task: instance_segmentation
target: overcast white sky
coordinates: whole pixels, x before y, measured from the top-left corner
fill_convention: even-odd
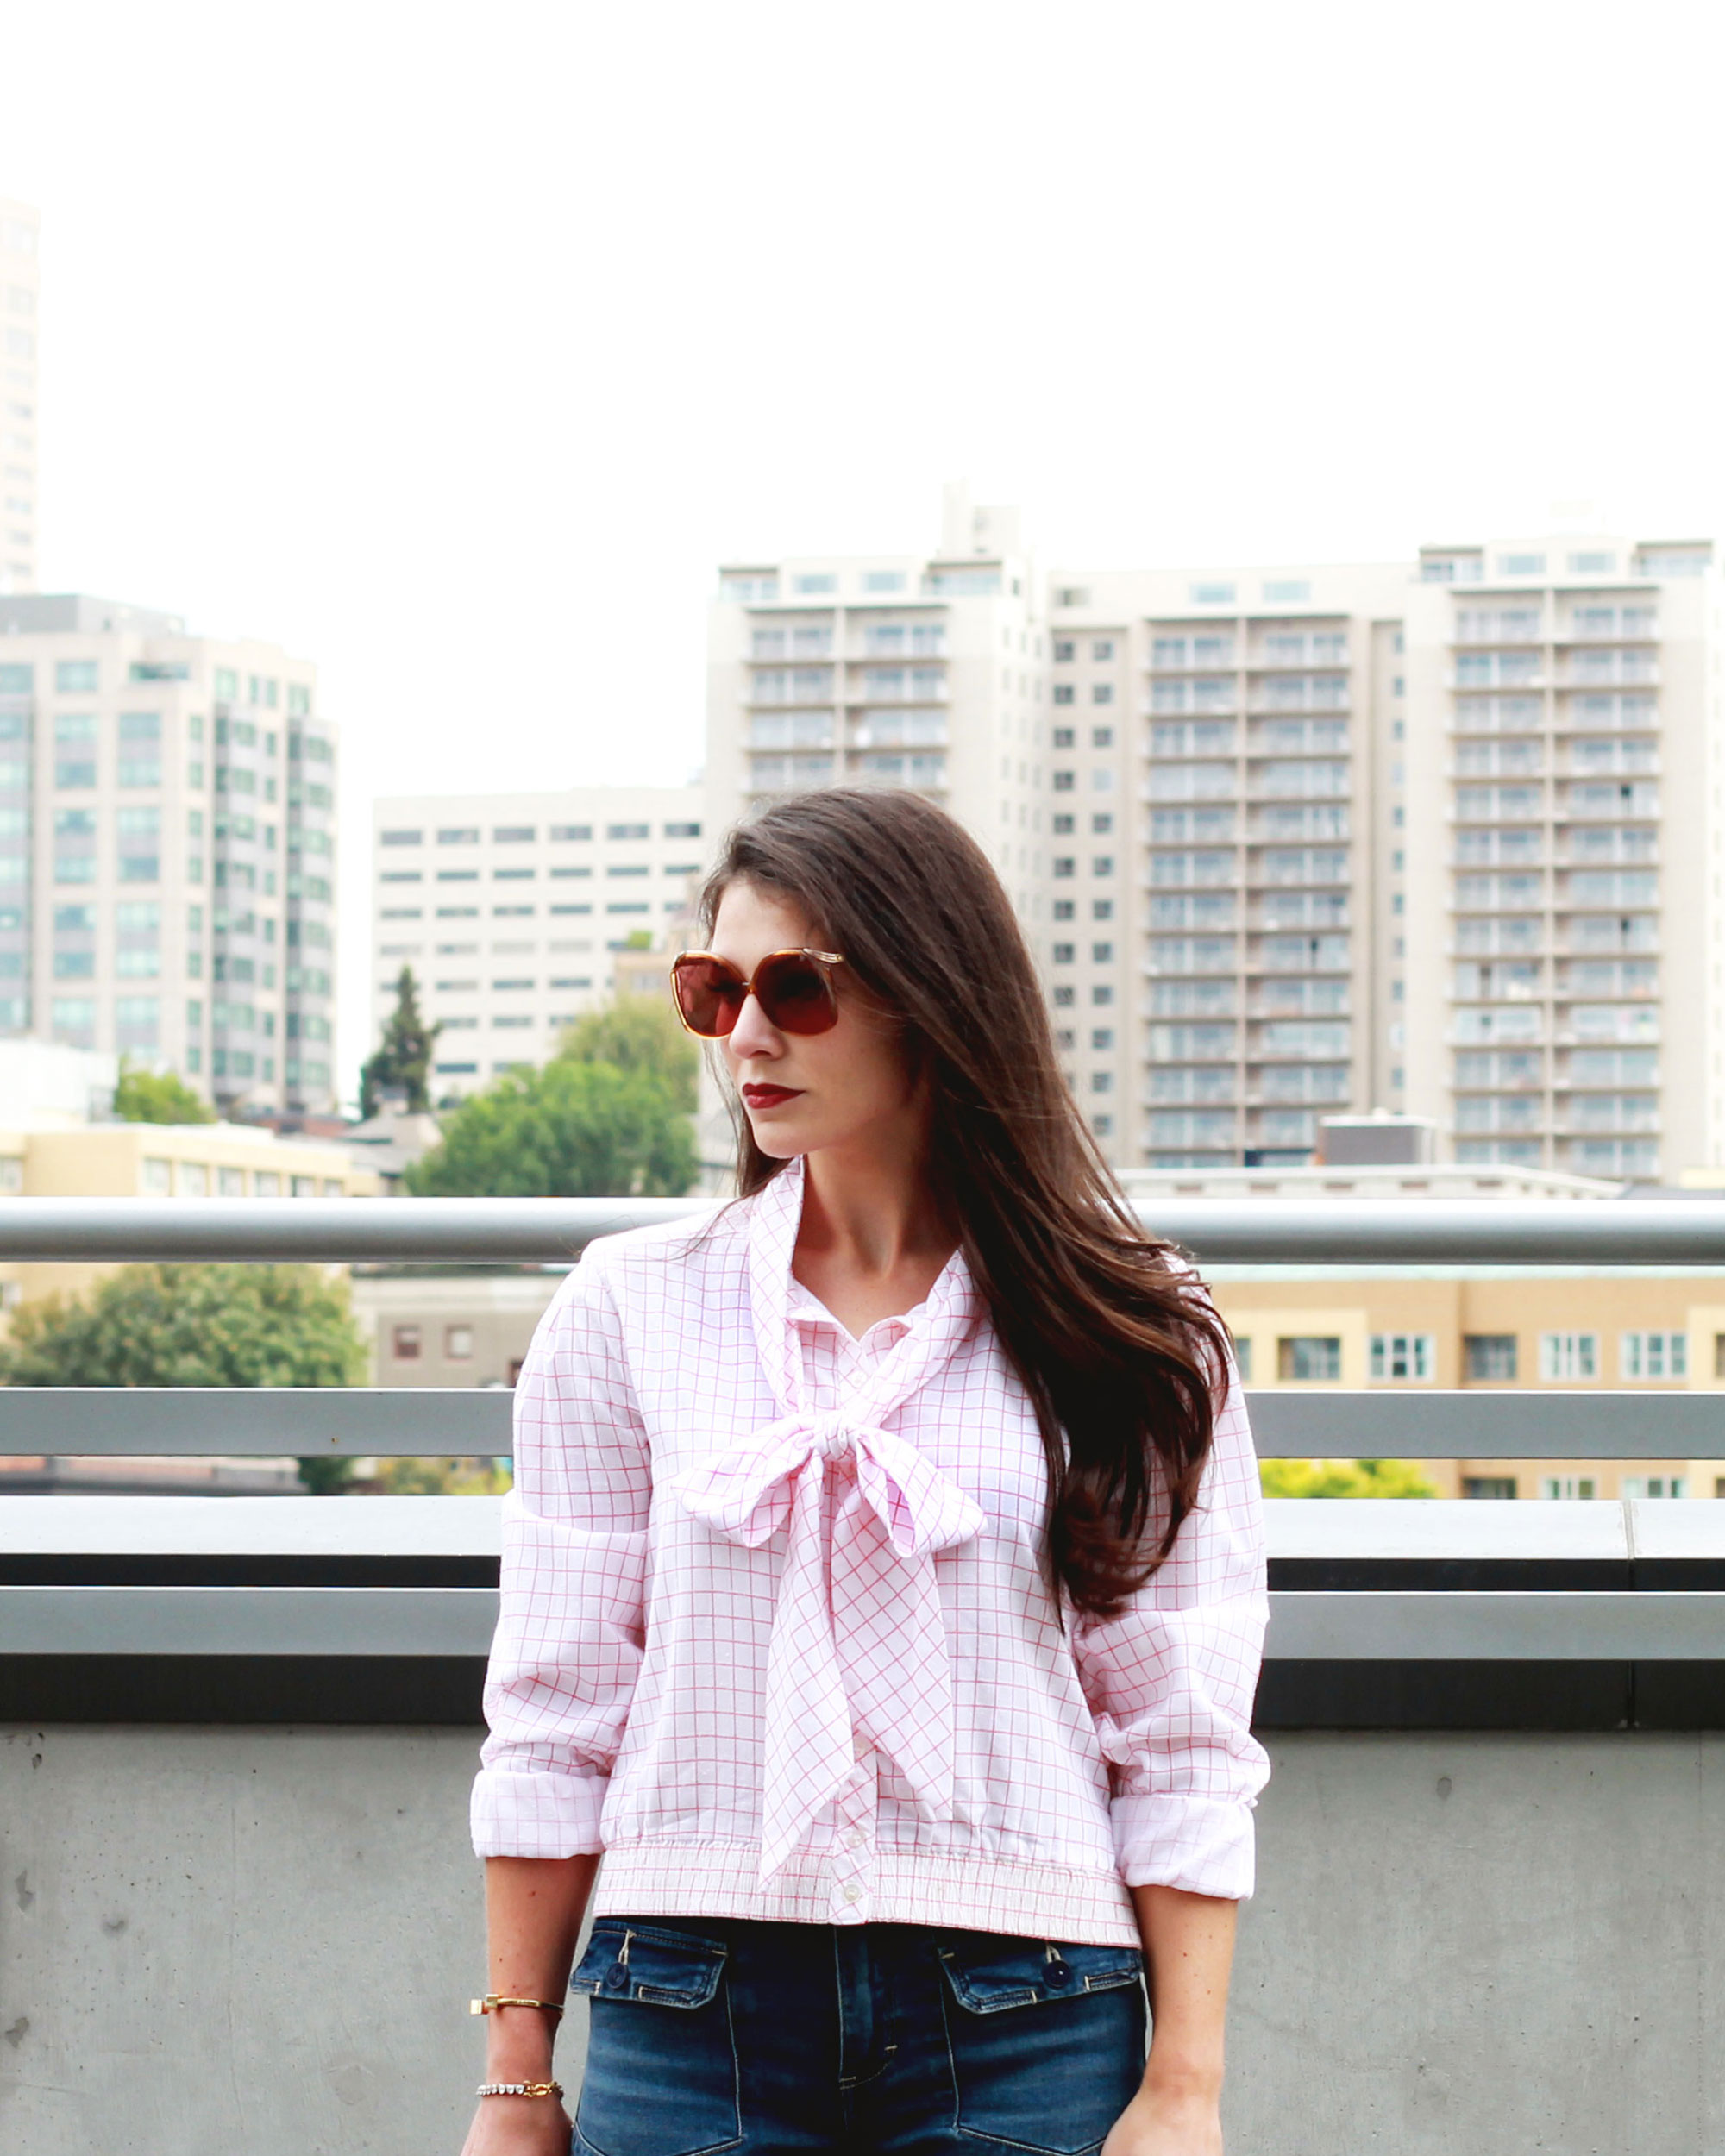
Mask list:
[[[1717,132],[1725,9],[1696,0],[1115,4],[1115,0],[610,4],[0,0],[0,190],[43,210],[43,580],[180,610],[197,628],[267,634],[317,661],[346,743],[346,1055],[363,1053],[365,806],[373,792],[684,778],[700,759],[704,606],[718,557],[932,545],[942,479],[965,473],[982,498],[1023,502],[1029,540],[1051,563],[1374,557],[1486,530],[1542,526],[1553,501],[1594,500],[1609,523],[1682,536],[1725,523]]]

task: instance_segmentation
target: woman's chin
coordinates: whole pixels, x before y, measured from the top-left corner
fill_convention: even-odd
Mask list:
[[[770,1158],[787,1160],[801,1156],[811,1149],[806,1138],[799,1137],[783,1123],[772,1116],[750,1113],[750,1125],[754,1143],[758,1150]]]

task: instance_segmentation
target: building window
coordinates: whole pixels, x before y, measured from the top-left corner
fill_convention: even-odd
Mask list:
[[[1112,725],[1095,725],[1091,730],[1092,747],[1100,749],[1111,748],[1114,742],[1114,732]]]
[[[1434,1371],[1434,1336],[1424,1334],[1381,1334],[1371,1336],[1370,1373],[1373,1382],[1430,1382]]]
[[[1076,649],[1075,641],[1070,638],[1057,638],[1053,641],[1052,655],[1055,662],[1070,662],[1075,657]]]
[[[1193,603],[1200,605],[1213,605],[1233,604],[1236,596],[1236,586],[1232,583],[1200,583],[1190,586],[1190,597]]]
[[[1686,1478],[1680,1475],[1627,1476],[1620,1479],[1620,1495],[1625,1500],[1648,1500],[1682,1499],[1687,1495]]]
[[[1514,1476],[1466,1476],[1462,1479],[1462,1496],[1468,1500],[1515,1500],[1518,1495],[1518,1479]]]
[[[469,1360],[474,1357],[474,1327],[469,1324],[455,1324],[446,1326],[444,1336],[444,1355],[448,1360]]]
[[[423,842],[423,835],[421,830],[385,830],[379,833],[380,845],[387,847],[419,846]],[[449,843],[446,836],[443,843]]]
[[[1541,1497],[1546,1500],[1565,1501],[1594,1499],[1596,1495],[1596,1482],[1593,1476],[1545,1476],[1541,1481]]]
[[[1687,1334],[1681,1332],[1624,1332],[1620,1338],[1620,1375],[1624,1380],[1650,1382],[1684,1380],[1688,1375]]]
[[[1540,1375],[1545,1382],[1593,1382],[1598,1376],[1597,1336],[1590,1332],[1546,1332],[1540,1336]]]
[[[478,827],[441,828],[436,834],[439,845],[478,844],[480,834]]]
[[[1341,1340],[1336,1336],[1295,1336],[1277,1338],[1277,1371],[1281,1382],[1339,1383],[1341,1374]]]
[[[1076,691],[1074,686],[1069,682],[1054,685],[1051,700],[1057,705],[1070,705],[1076,701]]]
[[[1068,726],[1059,726],[1052,730],[1052,746],[1057,749],[1070,749],[1075,746],[1076,732],[1074,728]]]
[[[421,1359],[423,1351],[423,1329],[418,1324],[398,1324],[392,1328],[392,1352],[393,1359],[399,1361]]]
[[[98,688],[98,666],[95,661],[62,661],[56,663],[55,671],[55,689],[60,693],[92,693]]]
[[[536,836],[536,826],[503,826],[493,828],[492,837],[493,843],[535,843]]]
[[[1233,1340],[1233,1348],[1239,1378],[1243,1383],[1251,1383],[1252,1376],[1252,1341],[1250,1336],[1245,1337],[1235,1336]]]
[[[1098,682],[1091,686],[1091,703],[1096,705],[1105,705],[1112,704],[1114,699],[1114,688],[1112,683]]]
[[[1518,1375],[1518,1336],[1512,1335],[1466,1335],[1464,1338],[1464,1366],[1466,1381],[1476,1382],[1515,1382]]]

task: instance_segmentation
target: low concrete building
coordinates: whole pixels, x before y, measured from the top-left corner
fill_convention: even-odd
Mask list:
[[[372,1383],[392,1388],[513,1385],[540,1317],[562,1281],[567,1267],[445,1269],[417,1267],[402,1269],[355,1269],[352,1284],[355,1319],[373,1344]]]
[[[1523,1269],[1493,1265],[1217,1267],[1204,1271],[1233,1333],[1247,1384],[1262,1388],[1621,1390],[1627,1420],[1634,1420],[1637,1392],[1725,1389],[1725,1269],[1652,1267]],[[1725,1497],[1725,1476],[1717,1462],[1459,1458],[1420,1463],[1440,1496],[1514,1499],[1664,1499]]]
[[[0,1129],[0,1196],[96,1197],[297,1199],[368,1198],[381,1194],[382,1182],[376,1172],[356,1163],[343,1143],[278,1136],[269,1130],[223,1123],[173,1125],[139,1123],[73,1124],[66,1120],[33,1118]],[[50,1294],[78,1294],[113,1267],[92,1263],[44,1264],[0,1261],[0,1308]]]

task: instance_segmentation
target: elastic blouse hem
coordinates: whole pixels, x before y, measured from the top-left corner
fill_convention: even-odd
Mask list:
[[[1130,1895],[1118,1872],[882,1848],[819,1855],[800,1852],[763,1887],[758,1880],[759,1847],[750,1845],[664,1841],[612,1846],[600,1865],[594,1905],[595,1915],[718,1916],[822,1924],[900,1923],[1032,1936],[1084,1944],[1137,1946],[1139,1936]]]

